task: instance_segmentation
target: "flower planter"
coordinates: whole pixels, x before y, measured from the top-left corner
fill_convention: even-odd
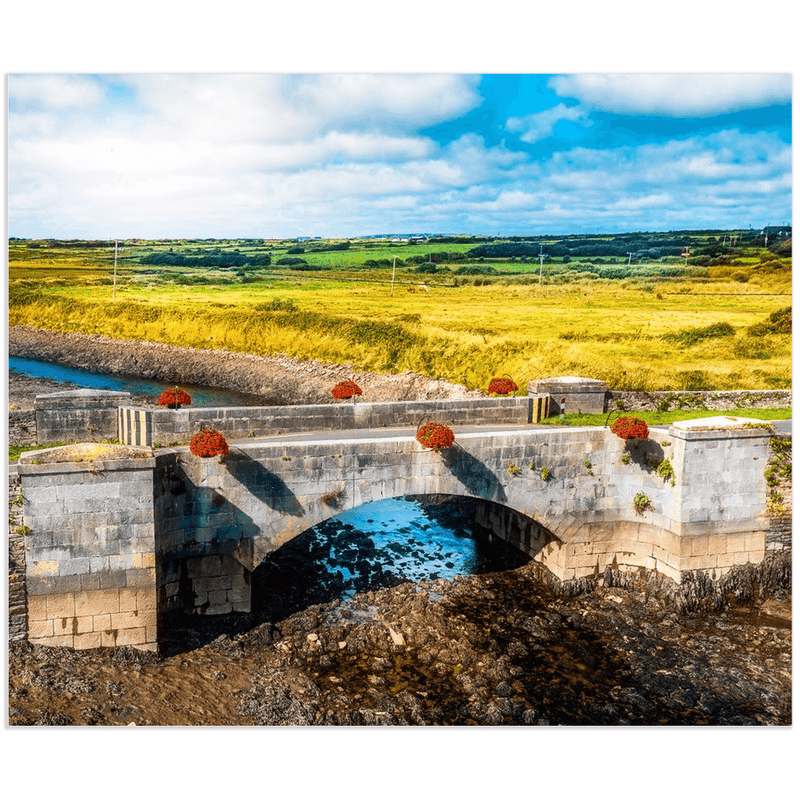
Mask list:
[[[175,410],[179,409],[183,405],[187,405],[191,404],[191,397],[183,390],[176,386],[172,389],[165,390],[158,398],[158,404],[169,408]]]
[[[330,391],[335,400],[348,400],[352,398],[354,403],[357,395],[362,395],[363,393],[361,388],[353,381],[348,380],[339,383]]]
[[[217,431],[209,429],[203,429],[191,439],[189,447],[192,454],[202,458],[207,458],[218,457],[218,462],[230,451],[227,442],[222,434]]]
[[[645,439],[649,438],[649,430],[647,425],[643,420],[633,417],[619,417],[611,424],[611,431],[620,438],[624,440]]]
[[[503,377],[501,378],[493,378],[490,382],[489,386],[487,390],[489,394],[506,395],[516,392],[519,388],[515,382],[509,377]]]
[[[419,426],[416,435],[416,439],[424,448],[438,451],[452,446],[455,438],[452,429],[445,425],[434,422],[430,422]]]

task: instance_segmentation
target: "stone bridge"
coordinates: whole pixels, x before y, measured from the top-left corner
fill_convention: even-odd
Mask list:
[[[414,428],[295,433],[233,442],[224,460],[195,458],[186,447],[125,449],[126,457],[116,456],[113,447],[89,461],[30,452],[19,460],[25,525],[29,639],[36,643],[84,648],[125,644],[155,651],[169,613],[221,613],[250,610],[250,574],[267,554],[320,522],[343,511],[378,499],[416,495],[450,495],[484,499],[497,532],[563,580],[601,574],[608,564],[622,570],[654,569],[678,582],[687,571],[702,570],[716,577],[738,564],[761,562],[765,556],[766,506],[770,430],[744,426],[754,421],[721,416],[652,430],[650,439],[633,444],[620,440],[607,428],[535,427],[524,423],[456,428],[456,445],[443,452],[425,451],[415,439]],[[508,514],[515,514],[524,524],[502,525]]]

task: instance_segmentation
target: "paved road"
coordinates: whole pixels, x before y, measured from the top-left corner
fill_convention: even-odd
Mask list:
[[[773,425],[776,431],[780,433],[785,434],[792,435],[792,419],[786,420],[777,420],[773,421]]]

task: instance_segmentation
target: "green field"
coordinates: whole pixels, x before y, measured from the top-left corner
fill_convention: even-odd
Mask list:
[[[510,374],[523,389],[528,380],[574,373],[607,381],[612,388],[655,390],[791,387],[791,313],[777,314],[791,305],[791,239],[770,250],[743,235],[735,249],[721,244],[728,234],[704,232],[692,235],[636,234],[639,245],[653,244],[634,259],[605,252],[636,247],[631,238],[570,237],[533,243],[505,240],[408,243],[376,240],[277,242],[259,240],[127,242],[119,254],[115,281],[112,246],[77,242],[9,242],[9,323],[53,329],[269,355],[282,354],[350,364],[359,369],[400,372],[410,370],[484,389],[493,375]],[[579,255],[552,256],[542,265],[531,253],[540,249]],[[680,241],[692,242],[690,259],[674,254]],[[489,247],[490,256],[469,252],[482,244]],[[493,255],[497,249],[529,255]],[[299,264],[278,264],[284,258],[301,259]]]

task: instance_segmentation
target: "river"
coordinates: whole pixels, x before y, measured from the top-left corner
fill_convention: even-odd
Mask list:
[[[95,373],[87,370],[32,359],[10,356],[9,361],[9,370],[34,378],[42,378],[72,384],[84,388],[117,391],[127,391],[134,395],[151,395],[155,398],[166,389],[174,387],[175,383],[126,375],[112,375]],[[182,388],[192,396],[192,405],[209,406],[243,406],[262,405],[264,401],[257,397],[214,387],[180,384]]]

